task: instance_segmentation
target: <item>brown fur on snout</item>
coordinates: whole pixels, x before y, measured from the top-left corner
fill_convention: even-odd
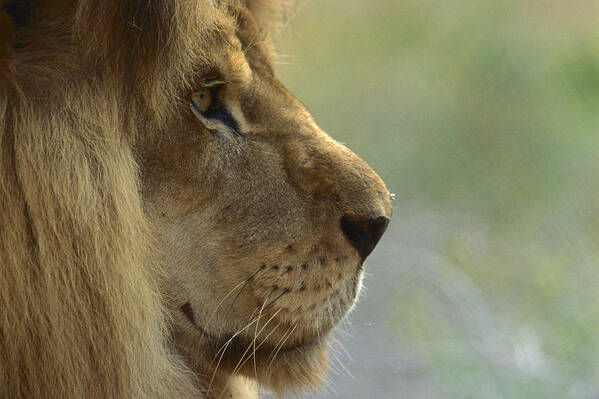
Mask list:
[[[379,177],[353,153],[320,130],[306,109],[273,77],[271,33],[282,10],[280,1],[256,0],[219,2],[151,0],[142,7],[134,1],[88,0],[25,1],[14,8],[4,1],[0,22],[16,22],[0,30],[0,310],[0,397],[31,398],[172,398],[218,397],[222,393],[245,398],[255,395],[258,383],[279,393],[317,388],[326,374],[328,333],[353,305],[360,285],[363,260],[339,226],[345,214],[365,218],[390,217],[389,194]],[[190,107],[192,94],[214,79],[222,82],[213,94],[224,113],[204,114]]]

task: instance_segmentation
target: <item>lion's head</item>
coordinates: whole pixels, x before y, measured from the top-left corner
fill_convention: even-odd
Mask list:
[[[187,366],[193,370],[202,388],[221,393],[232,374],[245,375],[278,392],[316,387],[326,372],[327,333],[349,312],[360,289],[364,261],[376,245],[391,218],[390,195],[378,175],[356,155],[322,131],[305,108],[275,79],[270,19],[280,11],[278,2],[261,0],[205,2],[150,1],[144,6],[135,2],[43,2],[23,11],[9,1],[7,11],[32,13],[25,27],[16,29],[21,71],[14,73],[23,93],[44,87],[42,95],[56,95],[61,122],[85,120],[92,130],[108,126],[114,130],[108,137],[126,151],[123,164],[138,171],[114,178],[105,184],[129,184],[139,195],[128,193],[128,206],[138,200],[148,229],[110,229],[118,238],[138,234],[154,244],[147,248],[164,271],[163,300],[170,316],[173,344]],[[105,160],[98,149],[113,146],[87,137],[77,145],[89,150],[83,158]],[[28,47],[53,71],[32,68]],[[105,163],[94,162],[100,173],[111,174]],[[52,80],[57,79],[69,79],[66,88]]]
[[[178,115],[166,124],[157,139],[143,143],[142,162],[144,198],[148,214],[159,229],[164,264],[170,276],[169,284],[177,333],[195,367],[210,377],[236,372],[257,377],[259,381],[280,390],[297,385],[306,386],[321,378],[326,362],[323,354],[327,344],[327,333],[350,309],[360,288],[363,262],[384,232],[391,214],[389,195],[382,181],[364,161],[322,131],[305,108],[277,80],[273,71],[271,47],[254,15],[245,8],[231,8],[231,24],[213,36],[211,51],[214,56],[199,68],[194,82],[184,94]]]

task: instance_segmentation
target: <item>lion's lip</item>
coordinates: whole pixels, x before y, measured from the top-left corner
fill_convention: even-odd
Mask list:
[[[309,339],[300,338],[294,343],[280,347],[279,348],[280,342],[264,343],[261,349],[268,352],[279,351],[285,353],[317,346],[321,343],[324,335],[316,335],[308,338]],[[230,342],[230,348],[241,347],[245,348],[253,343],[253,336],[250,337],[243,334],[235,335],[227,335],[218,337],[208,332],[200,326],[195,325],[199,331],[200,331],[219,348]]]
[[[180,307],[180,310],[195,329],[199,331],[205,342],[220,348],[224,347],[225,345],[231,349],[238,347],[246,347],[252,339],[252,337],[248,337],[242,334],[214,335],[197,322],[190,304],[188,302]],[[269,351],[277,350],[283,353],[287,353],[299,350],[303,350],[318,346],[323,342],[323,337],[327,336],[327,332],[303,337],[296,339],[294,343],[290,345],[286,345],[279,347],[280,343],[268,344],[262,349]]]
[[[317,336],[308,340],[294,344],[293,345],[284,347],[281,351],[285,353],[291,352],[296,350],[305,349],[311,347],[316,346],[320,344],[322,340],[322,336]]]
[[[235,352],[234,348],[247,348],[253,340],[253,337],[248,337],[242,334],[236,335],[231,335],[217,336],[212,334],[200,325],[194,324],[194,327],[201,333],[204,338],[205,342],[210,343],[217,348],[221,348],[227,346],[231,352]],[[282,353],[287,353],[299,350],[306,350],[306,349],[318,346],[323,342],[323,338],[326,334],[316,335],[307,339],[300,339],[299,341],[289,345],[285,345],[277,350],[278,343],[265,344],[261,349],[268,352],[278,351]]]

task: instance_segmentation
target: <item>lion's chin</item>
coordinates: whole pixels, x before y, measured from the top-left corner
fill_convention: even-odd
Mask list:
[[[253,364],[243,373],[249,377],[254,377],[262,385],[270,389],[276,394],[280,396],[286,393],[299,393],[318,389],[322,384],[326,376],[328,368],[328,351],[329,341],[327,336],[321,336],[308,342],[287,348],[283,348],[275,358],[265,365],[262,364],[254,370]]]
[[[327,353],[328,345],[328,340],[323,338],[318,339],[286,350],[279,354],[273,362],[265,367],[258,367],[257,374],[253,369],[253,364],[244,374],[256,378],[261,385],[270,389],[276,394],[281,396],[286,393],[297,393],[314,390],[318,389],[322,384],[326,376],[328,368],[328,357]]]
[[[299,393],[318,389],[322,384],[326,376],[328,368],[328,351],[329,341],[328,334],[324,334],[304,342],[287,346],[279,347],[275,345],[259,347],[260,342],[256,343],[255,350],[252,341],[246,338],[236,337],[225,341],[226,350],[218,352],[214,348],[223,347],[223,340],[218,340],[219,344],[210,346],[209,352],[213,352],[214,363],[209,366],[206,374],[217,374],[221,376],[241,375],[255,380],[263,387],[280,396],[290,393]]]

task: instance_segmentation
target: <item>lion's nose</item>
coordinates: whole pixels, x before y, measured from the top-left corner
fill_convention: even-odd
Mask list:
[[[387,227],[389,220],[387,217],[382,216],[374,218],[366,217],[362,217],[351,215],[346,215],[341,218],[341,228],[345,235],[348,239],[352,246],[356,248],[363,260],[371,253],[380,239]]]

